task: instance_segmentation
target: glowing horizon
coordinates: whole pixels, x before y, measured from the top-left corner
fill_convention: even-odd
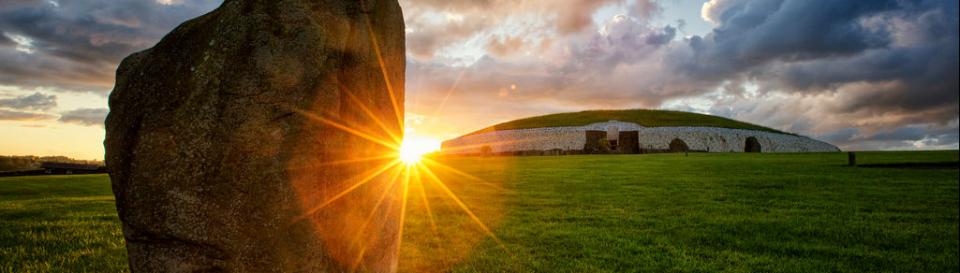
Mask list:
[[[399,159],[408,165],[414,165],[420,162],[423,156],[435,152],[440,151],[441,147],[441,141],[436,138],[408,133],[404,135],[403,139],[400,145],[398,152]]]

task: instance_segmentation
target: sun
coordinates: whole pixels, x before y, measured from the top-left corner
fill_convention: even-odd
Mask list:
[[[409,165],[417,164],[424,155],[434,152],[439,151],[441,147],[441,143],[438,139],[423,136],[413,135],[406,135],[401,143],[399,151],[399,159],[406,164]]]

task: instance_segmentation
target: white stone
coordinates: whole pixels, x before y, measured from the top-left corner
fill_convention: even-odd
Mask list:
[[[710,127],[644,127],[634,123],[612,120],[607,122],[594,123],[584,126],[556,127],[510,130],[497,131],[464,136],[443,142],[442,152],[446,154],[474,154],[481,153],[481,149],[486,146],[494,153],[525,151],[571,150],[582,150],[586,141],[585,132],[589,130],[608,131],[610,126],[615,126],[620,131],[638,131],[640,149],[669,150],[669,143],[674,139],[683,140],[691,150],[715,152],[743,152],[747,138],[755,137],[761,145],[763,152],[835,152],[840,150],[833,145],[806,137],[793,135],[753,130]]]

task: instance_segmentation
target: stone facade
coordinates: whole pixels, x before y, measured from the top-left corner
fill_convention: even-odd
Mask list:
[[[609,121],[580,126],[506,130],[464,136],[444,142],[442,151],[446,154],[458,154],[462,155],[477,154],[483,149],[495,154],[536,154],[532,151],[560,151],[566,153],[579,153],[585,148],[587,131],[601,131],[608,132],[611,126],[615,126],[619,132],[636,131],[640,151],[666,151],[670,149],[669,144],[675,139],[679,139],[686,143],[691,151],[712,152],[744,152],[747,138],[754,137],[760,143],[762,152],[837,152],[838,148],[830,144],[806,137],[800,136],[753,130],[720,128],[714,127],[644,127],[634,123],[615,121]],[[620,138],[622,144],[631,142]]]

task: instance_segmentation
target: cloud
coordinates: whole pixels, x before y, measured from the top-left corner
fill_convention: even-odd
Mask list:
[[[721,115],[797,133],[828,138],[850,148],[862,143],[897,146],[918,141],[917,136],[902,133],[924,131],[926,139],[946,139],[931,131],[946,126],[958,117],[957,3],[946,1],[712,0],[703,5],[702,17],[716,25],[714,31],[702,36],[677,37],[678,26],[656,25],[648,18],[656,18],[662,10],[654,1],[551,2],[525,1],[510,5],[496,1],[435,6],[440,10],[457,14],[456,18],[488,20],[467,32],[456,31],[456,49],[479,40],[482,51],[475,61],[466,64],[429,54],[414,58],[408,65],[413,98],[410,109],[428,113],[431,105],[453,104],[459,111],[430,117],[449,115],[485,122],[474,127],[531,114],[598,108],[668,107]],[[597,18],[597,11],[605,7],[623,11],[612,18]],[[531,6],[559,14],[578,10],[577,16],[544,16]],[[868,136],[899,130],[894,139],[873,139]],[[520,19],[494,20],[483,16],[497,13],[496,18],[535,18],[534,23]],[[439,53],[452,46],[450,42],[430,46]],[[481,108],[502,108],[504,113],[485,113]],[[443,21],[435,24],[435,30],[444,30]],[[504,4],[511,10],[499,10]]]
[[[408,49],[412,57],[422,60],[428,60],[448,49],[454,48],[461,50],[478,40],[489,44],[493,43],[487,38],[492,36],[515,37],[519,35],[536,36],[537,39],[524,39],[525,42],[539,44],[543,35],[566,35],[579,33],[593,26],[594,14],[602,7],[614,5],[622,5],[633,0],[528,0],[524,1],[502,0],[458,1],[418,0],[405,0],[401,2],[406,18]],[[646,1],[642,1],[649,4],[636,12],[647,12],[643,9],[654,9],[656,4]],[[470,52],[476,49],[465,49]]]
[[[555,6],[560,7],[557,20],[555,23],[558,31],[562,33],[572,33],[581,31],[588,26],[592,26],[592,16],[595,11],[606,4],[608,4],[604,1],[590,0],[573,0],[566,3],[561,3]]]
[[[822,134],[816,137],[819,139],[831,143],[838,143],[836,144],[845,143],[849,143],[856,137],[859,132],[858,128],[849,127],[847,128],[843,128],[835,131]]]
[[[960,136],[957,125],[955,124],[947,126],[910,126],[898,128],[891,130],[878,132],[873,134],[861,134],[857,128],[845,128],[831,135],[844,135],[838,139],[831,139],[830,135],[820,136],[823,138],[845,146],[851,150],[888,150],[921,149],[956,149],[960,140]]]
[[[0,109],[0,120],[15,121],[32,121],[47,120],[55,118],[55,116],[50,114],[42,113],[31,112],[12,110]]]
[[[492,37],[489,39],[485,48],[491,54],[500,57],[508,57],[512,55],[517,54],[525,45],[524,41],[522,37],[511,37]]]
[[[43,1],[39,0],[5,0],[1,2],[0,3],[0,8],[9,8],[21,6],[34,5],[40,4]]]
[[[515,85],[520,87],[520,92],[511,92],[511,98],[526,103],[541,103],[607,107],[655,107],[669,95],[684,94],[691,91],[687,78],[667,77],[653,77],[663,74],[664,56],[670,51],[671,43],[676,38],[676,28],[669,26],[656,26],[626,15],[620,15],[607,19],[600,27],[572,35],[543,37],[531,36],[495,36],[487,41],[485,48],[489,54],[477,60],[466,69],[460,65],[434,61],[413,60],[408,67],[409,75],[431,75],[427,83],[414,77],[410,80],[426,85],[420,89],[443,91],[456,80],[459,89],[470,91],[456,95],[483,100],[499,96],[501,89]],[[446,97],[442,93],[433,95]]]
[[[7,99],[0,99],[0,107],[19,109],[48,110],[57,106],[57,97],[54,95],[48,95],[38,92],[30,95]]]
[[[635,0],[633,6],[629,12],[630,16],[638,19],[639,20],[648,20],[653,18],[657,16],[663,12],[663,8],[654,0]]]
[[[108,110],[105,108],[83,108],[61,113],[60,122],[67,123],[89,126],[103,126]]]
[[[0,29],[9,41],[13,37],[19,37],[31,43],[12,47],[9,42],[0,41],[0,74],[0,84],[28,87],[54,87],[65,90],[105,92],[112,87],[115,68],[122,58],[134,52],[150,47],[177,24],[210,10],[220,1],[187,1],[174,5],[152,1],[124,0],[58,1],[18,1],[0,3]]]
[[[867,136],[875,132],[895,132],[888,135],[879,134],[874,137],[859,137],[856,141],[891,144],[898,141],[917,141],[920,136],[930,137],[930,130],[958,118],[958,34],[957,3],[949,1],[788,1],[712,1],[704,7],[704,16],[718,25],[711,35],[689,39],[691,57],[676,62],[675,70],[693,77],[712,79],[721,82],[737,79],[747,79],[760,85],[760,92],[772,94],[797,93],[793,100],[777,102],[763,97],[750,99],[755,103],[794,104],[784,107],[797,109],[776,115],[790,115],[796,120],[809,120],[811,133],[822,132],[854,126]],[[777,124],[772,118],[755,117],[751,121]],[[821,98],[817,100],[802,99],[811,96]]]
[[[869,49],[882,48],[889,44],[889,35],[880,29],[870,28],[861,23],[866,17],[879,16],[896,8],[895,1],[840,1],[818,0],[746,1],[715,0],[704,4],[704,18],[717,24],[716,28],[704,37],[694,36],[689,41],[693,56],[681,63],[679,69],[694,77],[722,79],[776,62],[790,63],[810,60],[839,58],[855,55]]]
[[[12,39],[1,33],[0,34],[0,47],[11,46],[15,45],[16,44]]]
[[[685,24],[698,18],[681,18],[675,26],[656,20],[664,14],[663,2],[647,0],[479,0],[475,1],[401,0],[406,20],[408,59],[407,104],[412,113],[427,119],[420,124],[442,123],[448,132],[462,133],[504,120],[545,113],[601,108],[668,108],[716,114],[828,140],[846,148],[955,147],[958,115],[958,39],[957,1],[928,0],[908,1],[892,0],[858,1],[812,0],[709,0],[703,5],[700,16],[715,26],[708,34],[683,37]],[[220,0],[131,0],[47,1],[15,0],[0,3],[0,85],[105,92],[111,88],[117,63],[128,54],[149,47],[178,23],[215,8]],[[62,121],[91,125],[101,124],[104,109],[88,108],[63,113]],[[4,106],[9,109],[50,110],[46,108],[20,108]]]
[[[407,26],[408,31],[406,36],[408,47],[408,51],[412,56],[424,59],[432,58],[437,51],[445,47],[455,43],[461,42],[474,36],[480,32],[492,26],[495,22],[492,18],[471,16],[466,18],[458,17],[448,14],[449,16],[443,16],[441,23],[429,21],[417,21],[409,22]],[[422,16],[441,16],[437,14]]]

